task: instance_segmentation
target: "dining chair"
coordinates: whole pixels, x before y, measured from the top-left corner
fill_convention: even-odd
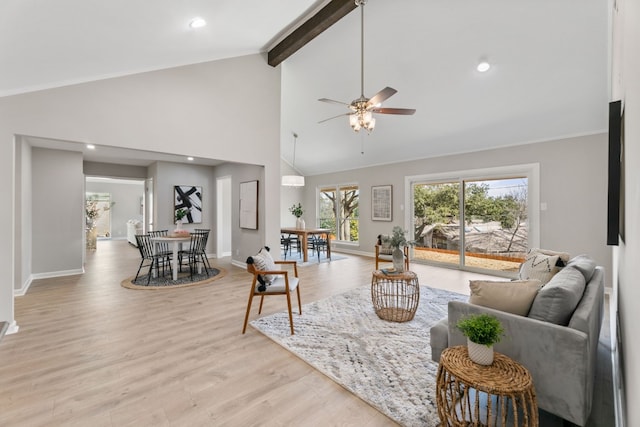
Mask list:
[[[201,250],[202,258],[203,262],[208,270],[212,269],[206,253],[206,249],[208,240],[210,233],[210,229],[195,228],[194,231],[196,233],[201,233],[203,236],[204,241],[202,243],[202,252]]]
[[[167,242],[158,242],[160,243],[155,243],[155,247],[152,249],[155,249],[157,255],[162,254],[168,256],[172,256],[172,251]],[[151,237],[168,237],[168,229],[161,230],[148,231],[147,235]]]
[[[199,272],[199,264],[203,265],[205,273],[209,278],[209,272],[206,263],[206,256],[204,254],[207,236],[207,232],[197,232],[193,231],[190,236],[190,240],[188,249],[179,251],[180,272],[186,258],[186,263],[189,267],[190,278],[193,280],[194,272]]]
[[[147,281],[149,285],[154,267],[156,270],[156,275],[160,275],[160,266],[162,266],[162,274],[164,277],[166,265],[168,267],[170,274],[172,274],[171,259],[171,254],[154,253],[154,242],[151,241],[151,237],[149,234],[135,235],[136,240],[141,257],[141,261],[137,272],[133,282],[135,282],[139,276],[140,272],[143,267],[149,267]],[[144,262],[148,262],[147,266]]]
[[[297,295],[299,314],[302,315],[299,281],[298,277],[297,262],[292,260],[286,261],[274,261],[269,252],[269,247],[264,247],[257,254],[247,258],[247,271],[253,275],[242,333],[246,332],[252,302],[254,297],[260,296],[260,302],[258,314],[261,313],[263,302],[265,296],[282,295],[286,296],[291,335],[294,335],[294,329],[291,300],[291,293],[295,290]]]

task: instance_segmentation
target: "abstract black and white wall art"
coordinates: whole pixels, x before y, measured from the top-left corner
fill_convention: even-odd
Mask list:
[[[192,223],[197,224],[202,222],[202,187],[198,186],[174,186],[174,216],[176,211],[179,209],[187,209],[187,214],[182,221],[184,223]]]

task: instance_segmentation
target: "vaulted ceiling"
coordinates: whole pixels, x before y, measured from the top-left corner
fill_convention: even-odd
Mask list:
[[[346,106],[318,102],[318,98],[330,98],[348,103],[360,96],[360,9],[350,12],[280,64],[282,68],[281,148],[284,161],[292,162],[293,132],[297,133],[296,167],[304,174],[317,174],[371,165],[603,132],[607,124],[609,38],[608,3],[597,0],[487,0],[480,2],[457,0],[369,0],[365,8],[364,89],[368,98],[387,85],[399,90],[383,106],[416,108],[414,116],[377,115],[376,129],[369,135],[352,131],[345,116],[319,124],[321,120],[347,112]],[[44,2],[0,1],[0,96],[139,72],[268,51],[293,30],[328,4],[329,0],[232,1],[118,0],[59,0]],[[195,15],[206,19],[208,26],[195,30],[187,26]],[[493,67],[481,74],[475,67],[480,60],[487,60]]]

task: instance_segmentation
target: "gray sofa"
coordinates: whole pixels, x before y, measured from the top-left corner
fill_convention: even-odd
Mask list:
[[[577,305],[566,326],[463,302],[452,301],[448,303],[448,317],[442,320],[431,328],[431,348],[433,361],[438,361],[443,350],[449,346],[466,345],[466,339],[455,326],[460,318],[471,314],[484,313],[494,314],[501,322],[505,330],[505,337],[494,347],[496,351],[504,354],[519,362],[527,368],[533,377],[539,408],[581,426],[585,425],[591,411],[596,367],[597,350],[604,309],[604,269],[593,265],[590,275],[578,268],[585,278],[586,285]],[[540,298],[541,290],[535,298]],[[545,300],[545,305],[550,306],[549,302]]]

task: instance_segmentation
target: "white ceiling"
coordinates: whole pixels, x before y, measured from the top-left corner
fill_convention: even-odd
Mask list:
[[[345,116],[319,125],[320,120],[346,112],[346,107],[316,101],[323,97],[348,102],[360,96],[360,10],[356,9],[280,65],[282,73],[282,156],[291,163],[294,131],[299,135],[296,153],[296,168],[308,175],[419,158],[602,132],[606,131],[609,74],[608,65],[608,3],[600,0],[475,0],[369,0],[365,9],[365,95],[369,97],[387,85],[399,90],[383,106],[418,109],[414,116],[377,115],[377,127],[371,135],[353,133]],[[0,96],[110,77],[260,52],[264,52],[299,22],[328,1],[282,0],[273,3],[261,0],[192,0],[186,3],[173,0],[53,0],[44,2],[4,0],[0,3]],[[188,21],[197,15],[207,20],[208,26],[199,30],[188,29]],[[478,73],[474,68],[482,57],[494,65],[486,74]],[[139,154],[113,153],[114,158],[135,158]]]

